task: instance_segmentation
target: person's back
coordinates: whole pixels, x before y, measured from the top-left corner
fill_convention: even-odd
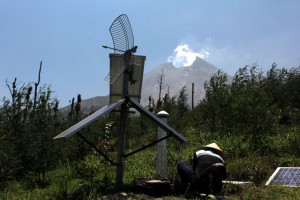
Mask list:
[[[194,188],[197,192],[204,193],[208,193],[210,189],[214,193],[218,193],[221,191],[222,185],[222,180],[226,179],[227,177],[226,169],[224,165],[225,163],[222,157],[212,150],[208,149],[201,149],[194,154],[193,163],[193,169],[195,172],[194,183],[192,183]]]
[[[213,194],[219,193],[222,188],[222,180],[227,179],[227,174],[223,157],[223,152],[216,143],[212,143],[201,147],[200,150],[196,151],[193,158],[193,166],[191,170],[187,165],[183,163],[179,163],[178,167],[177,167],[182,183],[185,189],[189,184],[192,191],[196,191],[200,193],[204,193],[208,194],[212,191]]]

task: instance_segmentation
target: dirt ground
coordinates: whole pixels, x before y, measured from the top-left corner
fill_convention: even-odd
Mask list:
[[[220,196],[216,197],[214,196],[210,196],[208,197],[204,195],[192,196],[187,196],[185,197],[184,195],[176,196],[172,195],[168,196],[157,197],[151,196],[144,194],[139,194],[122,192],[121,193],[115,194],[106,195],[99,197],[98,196],[98,200],[143,200],[147,199],[162,200],[173,200],[192,199],[199,199],[199,200],[203,199],[220,200],[224,200],[225,198]]]

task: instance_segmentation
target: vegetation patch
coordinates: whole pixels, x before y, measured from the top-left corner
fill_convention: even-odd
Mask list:
[[[174,194],[164,199],[184,198],[176,169],[177,164],[182,161],[190,165],[193,153],[201,146],[215,141],[224,149],[226,165],[228,172],[228,180],[252,182],[253,183],[244,187],[227,184],[224,185],[221,195],[229,199],[297,199],[300,195],[299,188],[263,186],[277,167],[300,166],[300,132],[300,67],[289,70],[279,69],[274,64],[267,73],[260,72],[255,65],[245,67],[238,70],[230,84],[225,73],[220,71],[213,76],[205,84],[205,97],[192,109],[188,103],[189,95],[183,87],[178,96],[171,97],[167,94],[156,101],[150,97],[147,109],[154,113],[164,110],[169,112],[168,123],[188,139],[188,143],[182,144],[172,138],[167,140],[168,166],[168,173],[166,178],[171,181],[174,186]],[[156,156],[155,145],[125,159],[125,169],[123,179],[124,187],[116,189],[114,184],[115,180],[115,166],[113,166],[80,138],[75,136],[67,139],[53,140],[54,136],[83,119],[86,115],[81,111],[81,96],[77,95],[77,101],[73,98],[70,112],[66,115],[62,115],[59,110],[59,101],[52,97],[53,92],[50,86],[39,86],[39,82],[20,85],[16,78],[12,83],[6,82],[11,97],[4,98],[0,110],[0,199],[95,199],[100,198],[143,199],[152,197],[141,194],[133,194],[132,183],[135,178],[158,178],[155,168]],[[114,112],[90,124],[80,132],[99,149],[112,160],[116,161],[116,150],[118,143],[119,114]],[[157,132],[157,127],[143,116],[129,115],[126,148],[126,152],[132,152],[155,140]]]

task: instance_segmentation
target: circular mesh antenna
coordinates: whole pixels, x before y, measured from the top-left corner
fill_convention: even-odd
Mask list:
[[[131,25],[127,16],[128,15],[123,14],[119,16],[118,16],[111,25],[109,30],[111,34],[114,46],[115,52],[116,53],[119,51],[124,52],[134,47],[134,38],[132,30]]]
[[[128,50],[134,48],[134,38],[130,22],[129,21],[128,16],[124,14],[122,14],[116,18],[110,27],[109,30],[110,31],[114,46],[114,53],[117,54],[124,53]],[[124,63],[122,62],[118,62],[117,64],[116,62],[113,70],[111,69],[109,74],[108,74],[104,80],[106,83],[111,84],[115,82],[125,69]]]

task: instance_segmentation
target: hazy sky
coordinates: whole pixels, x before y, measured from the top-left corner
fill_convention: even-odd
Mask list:
[[[188,46],[194,55],[202,56],[208,61],[232,76],[238,68],[255,63],[266,72],[275,61],[281,67],[292,68],[300,65],[300,0],[253,0],[249,1],[233,0],[162,0],[131,0],[123,1],[111,0],[107,1],[95,0],[47,0],[0,0],[0,98],[8,97],[9,93],[5,83],[6,78],[10,83],[17,77],[19,85],[37,81],[40,60],[44,61],[40,85],[50,85],[55,92],[53,96],[61,102],[61,106],[65,105],[74,97],[81,93],[83,99],[90,98],[96,96],[108,95],[109,87],[104,81],[109,69],[109,55],[112,51],[102,48],[102,45],[114,46],[108,29],[114,19],[121,14],[126,14],[129,18],[134,34],[135,43],[138,47],[137,55],[146,55],[145,73],[156,66],[169,60],[176,60],[173,55],[177,55],[180,49]],[[173,53],[176,48],[177,52]]]

